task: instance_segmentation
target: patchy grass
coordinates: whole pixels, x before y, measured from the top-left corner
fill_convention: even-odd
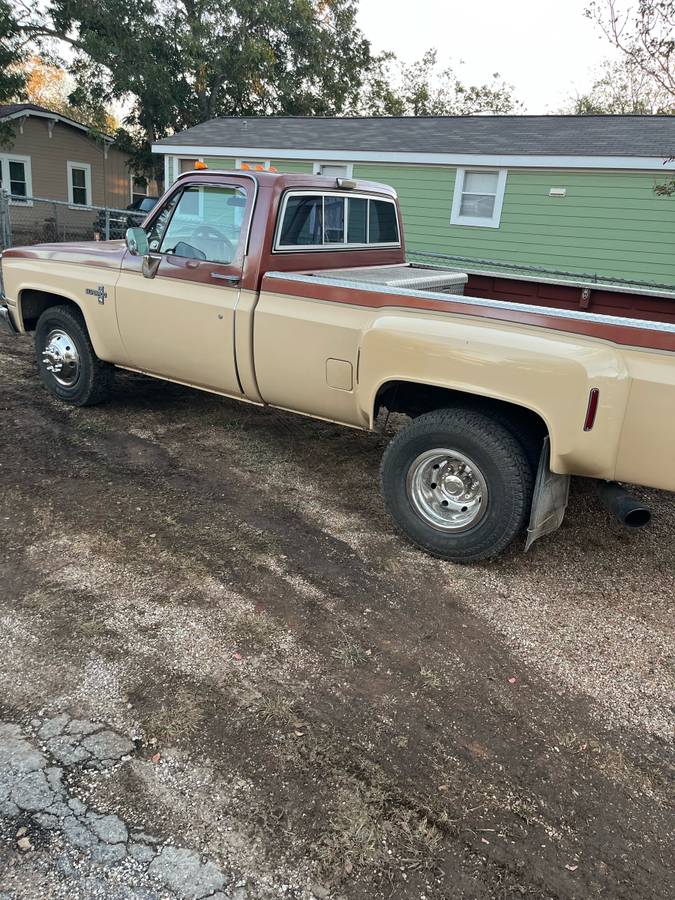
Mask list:
[[[353,668],[367,664],[370,660],[372,655],[372,651],[366,648],[358,641],[342,631],[342,636],[339,642],[332,650],[332,655],[337,659],[345,666]]]
[[[392,868],[392,859],[396,860],[397,869],[434,869],[438,863],[443,842],[443,835],[437,827],[415,811],[402,806],[381,787],[351,781],[340,788],[327,831],[319,842],[317,855],[326,877],[338,878],[357,869],[380,869],[386,871]]]
[[[159,743],[166,744],[180,743],[191,737],[202,728],[205,718],[205,714],[193,692],[187,686],[179,686],[172,695],[153,708],[144,718],[143,723],[149,738],[155,738]]]
[[[420,666],[420,676],[425,686],[428,688],[436,690],[440,689],[443,685],[443,680],[437,671],[427,666]]]
[[[288,727],[293,723],[296,718],[294,713],[295,705],[295,701],[291,698],[278,694],[261,697],[256,706],[256,712],[261,721],[265,724],[275,724],[279,726]]]

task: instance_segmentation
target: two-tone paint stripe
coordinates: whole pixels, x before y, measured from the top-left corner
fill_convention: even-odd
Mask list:
[[[394,308],[440,312],[538,327],[605,340],[624,346],[675,352],[675,324],[655,322],[583,311],[554,309],[509,301],[503,301],[406,289],[317,275],[268,272],[263,281],[263,291],[269,282],[269,289],[280,294],[377,309]]]

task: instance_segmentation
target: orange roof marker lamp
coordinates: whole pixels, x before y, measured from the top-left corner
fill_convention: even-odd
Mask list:
[[[240,168],[243,170],[268,171],[274,173],[278,173],[278,169],[274,166],[270,166],[267,168],[261,164],[250,165],[249,163],[242,163]],[[197,160],[194,164],[194,169],[201,171],[209,169],[207,165],[203,160]]]
[[[240,167],[243,170],[266,171],[275,173],[279,172],[277,168],[272,166],[266,167],[262,164],[256,164],[252,165],[248,163],[242,163]]]

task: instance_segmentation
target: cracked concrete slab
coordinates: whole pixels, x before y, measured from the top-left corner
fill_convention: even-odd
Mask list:
[[[223,887],[225,882],[224,876],[212,862],[201,863],[198,853],[184,849],[172,847],[164,847],[151,863],[148,871],[186,900],[198,900],[211,896]]]
[[[67,775],[80,768],[112,769],[136,749],[129,738],[97,723],[72,718],[63,713],[43,721],[31,721],[32,733],[13,723],[0,725],[0,815],[10,820],[31,821],[19,829],[16,843],[20,852],[39,857],[36,847],[46,839],[57,840],[76,856],[75,869],[84,863],[92,869],[92,897],[118,897],[117,893],[110,893],[99,870],[108,878],[113,866],[118,868],[118,879],[123,883],[125,876],[123,865],[134,866],[125,872],[133,881],[133,892],[118,895],[151,900],[162,897],[192,900],[217,896],[228,880],[217,864],[191,849],[164,844],[150,833],[136,829],[131,839],[129,825],[115,813],[90,807],[82,798],[71,795]],[[19,895],[5,894],[13,900]],[[42,751],[35,747],[41,741]]]

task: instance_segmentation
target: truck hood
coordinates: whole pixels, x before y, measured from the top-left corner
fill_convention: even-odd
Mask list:
[[[3,251],[2,257],[6,259],[17,258],[36,260],[49,260],[108,268],[119,269],[123,258],[127,250],[125,242],[121,240],[114,241],[95,241],[60,243],[49,243],[10,248]]]

